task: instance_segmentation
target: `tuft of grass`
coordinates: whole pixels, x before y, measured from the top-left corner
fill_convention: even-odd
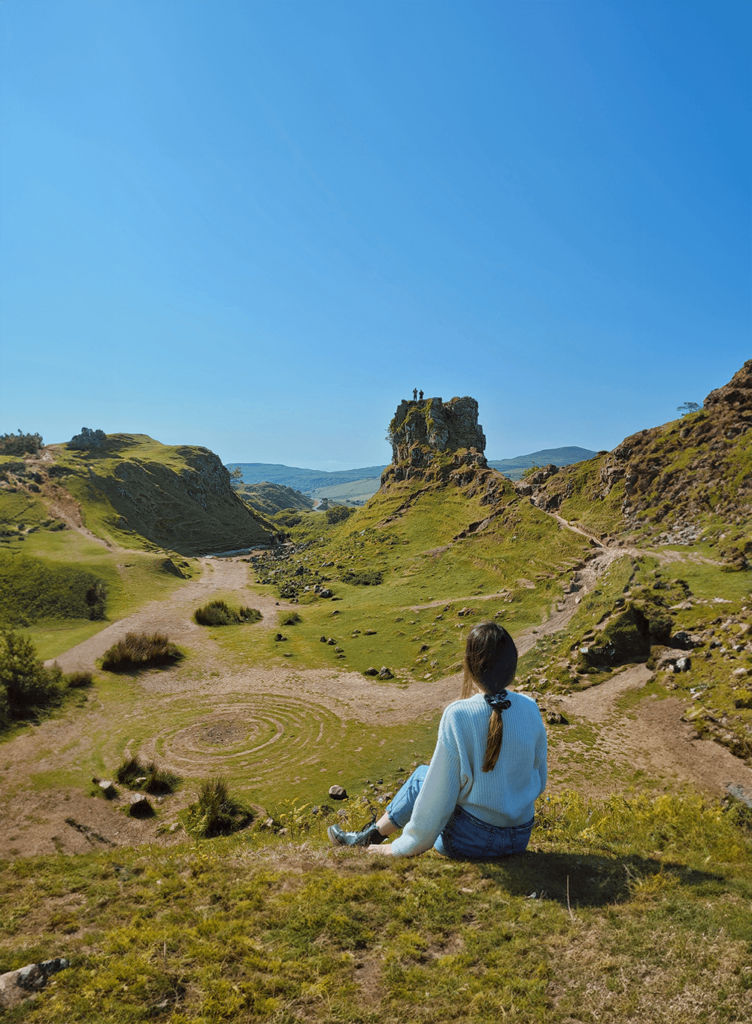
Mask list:
[[[93,684],[93,674],[89,671],[76,671],[65,676],[68,688],[75,689],[81,689],[90,688]]]
[[[198,624],[212,627],[234,625],[245,622],[253,623],[261,620],[262,615],[259,610],[247,607],[241,607],[237,612],[223,600],[214,600],[196,610],[193,617]]]
[[[292,611],[282,614],[279,621],[281,625],[293,625],[301,623],[303,620],[299,613]]]
[[[153,761],[144,766],[135,757],[129,757],[124,760],[115,773],[115,780],[133,790],[139,790],[155,795],[162,795],[173,792],[181,781],[179,776],[164,769],[159,769]]]
[[[184,827],[189,834],[197,838],[211,838],[224,835],[229,835],[246,827],[253,819],[253,813],[242,804],[230,795],[226,781],[221,778],[212,778],[204,781],[201,785],[197,801],[188,807],[184,817]]]
[[[183,656],[180,650],[164,636],[159,634],[145,635],[147,634],[126,633],[124,640],[119,641],[107,650],[103,657],[102,666],[105,670],[115,672],[127,672],[158,665],[172,664],[180,660]]]

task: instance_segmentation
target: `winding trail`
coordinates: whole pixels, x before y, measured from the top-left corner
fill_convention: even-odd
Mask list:
[[[331,744],[344,722],[355,720],[376,729],[429,719],[459,695],[461,675],[397,686],[335,669],[299,669],[284,665],[229,667],[207,630],[193,623],[192,612],[213,595],[224,592],[260,608],[265,620],[257,628],[273,628],[279,613],[294,606],[250,590],[248,562],[231,558],[201,558],[202,575],[164,600],[154,601],[56,658],[64,672],[91,669],[106,649],[130,631],[164,632],[191,651],[192,670],[173,669],[146,673],[136,681],[138,701],[123,707],[122,720],[113,719],[113,706],[100,703],[94,691],[86,706],[40,724],[0,746],[0,856],[25,856],[57,850],[71,854],[98,847],[94,832],[116,845],[156,840],[156,824],[130,819],[104,800],[92,800],[80,786],[34,785],[34,777],[53,780],[62,774],[86,774],[103,754],[91,737],[108,737],[107,763],[111,763],[126,736],[143,736],[126,744],[126,752],[159,762],[193,778],[238,766],[260,785],[281,759],[295,784],[296,771],[316,771],[316,744]],[[652,676],[644,665],[632,666],[596,687],[565,697],[541,696],[541,708],[560,711],[571,724],[550,726],[549,788],[576,788],[601,797],[635,781],[636,769],[661,788],[691,787],[720,798],[731,782],[752,795],[752,769],[716,742],[701,739],[683,719],[684,703],[675,698],[634,697]],[[575,589],[559,598],[545,623],[516,635],[520,654],[530,651],[541,637],[566,629],[580,602],[617,558],[647,554],[669,562],[683,559],[683,552],[657,552],[602,542],[554,513],[557,523],[596,542],[594,554],[574,575]],[[190,798],[182,790],[170,803],[175,811]],[[495,594],[446,599],[474,602],[501,596]],[[437,599],[422,608],[447,603]]]

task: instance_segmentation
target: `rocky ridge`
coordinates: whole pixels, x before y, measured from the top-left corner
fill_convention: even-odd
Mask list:
[[[595,527],[607,514],[610,519],[608,532],[615,536],[648,538],[663,544],[689,544],[701,539],[717,543],[730,568],[746,569],[752,556],[752,535],[749,525],[752,514],[752,360],[748,360],[728,384],[708,394],[702,409],[675,421],[633,434],[610,452],[601,452],[594,460],[562,469],[550,464],[514,486],[544,512],[560,511],[564,517]]]

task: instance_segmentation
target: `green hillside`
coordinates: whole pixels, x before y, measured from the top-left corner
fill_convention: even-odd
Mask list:
[[[291,509],[310,510],[313,506],[313,500],[299,491],[287,486],[265,482],[261,482],[253,485],[242,485],[237,488],[237,492],[252,509],[264,516],[269,517],[284,509]]]

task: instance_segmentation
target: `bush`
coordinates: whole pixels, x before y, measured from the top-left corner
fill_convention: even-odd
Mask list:
[[[229,795],[226,781],[220,778],[213,778],[202,783],[197,801],[188,808],[185,817],[185,829],[191,835],[202,838],[210,838],[221,835],[227,835],[246,827],[253,819],[253,813]]]
[[[12,433],[0,435],[0,454],[5,455],[13,455],[34,454],[42,447],[43,441],[42,436],[38,433],[31,434],[27,433],[22,433],[20,429],[17,435]]]
[[[144,767],[136,758],[131,757],[126,759],[116,771],[115,776],[116,781],[126,786],[130,789],[144,791],[154,795],[159,795],[173,792],[181,781],[179,776],[166,770],[158,768],[153,761]]]
[[[63,677],[59,668],[46,669],[36,655],[35,647],[30,640],[11,631],[6,631],[0,637],[0,722],[4,723],[29,717],[39,710],[59,703],[64,687]]]
[[[302,622],[302,617],[297,612],[291,611],[282,614],[279,621],[281,625],[293,625]]]
[[[115,672],[126,672],[157,665],[173,664],[183,658],[182,652],[164,636],[157,634],[149,636],[144,634],[128,633],[125,638],[108,649],[103,656],[102,666],[105,670]]]
[[[259,610],[246,607],[241,607],[237,612],[233,609],[223,600],[215,600],[196,610],[193,617],[198,624],[209,626],[219,626],[234,625],[243,622],[256,622],[261,620],[262,616]]]
[[[106,434],[100,429],[93,430],[83,426],[81,433],[73,437],[68,443],[68,448],[75,450],[89,450],[103,447],[106,444],[107,438]]]
[[[348,583],[359,586],[376,586],[382,583],[383,579],[383,571],[374,569],[358,569],[345,571],[341,576],[342,582]]]
[[[93,684],[93,674],[88,671],[77,671],[65,676],[68,688],[90,688]]]
[[[344,521],[357,510],[353,508],[340,505],[336,505],[327,509],[324,514],[328,524],[335,524]]]

